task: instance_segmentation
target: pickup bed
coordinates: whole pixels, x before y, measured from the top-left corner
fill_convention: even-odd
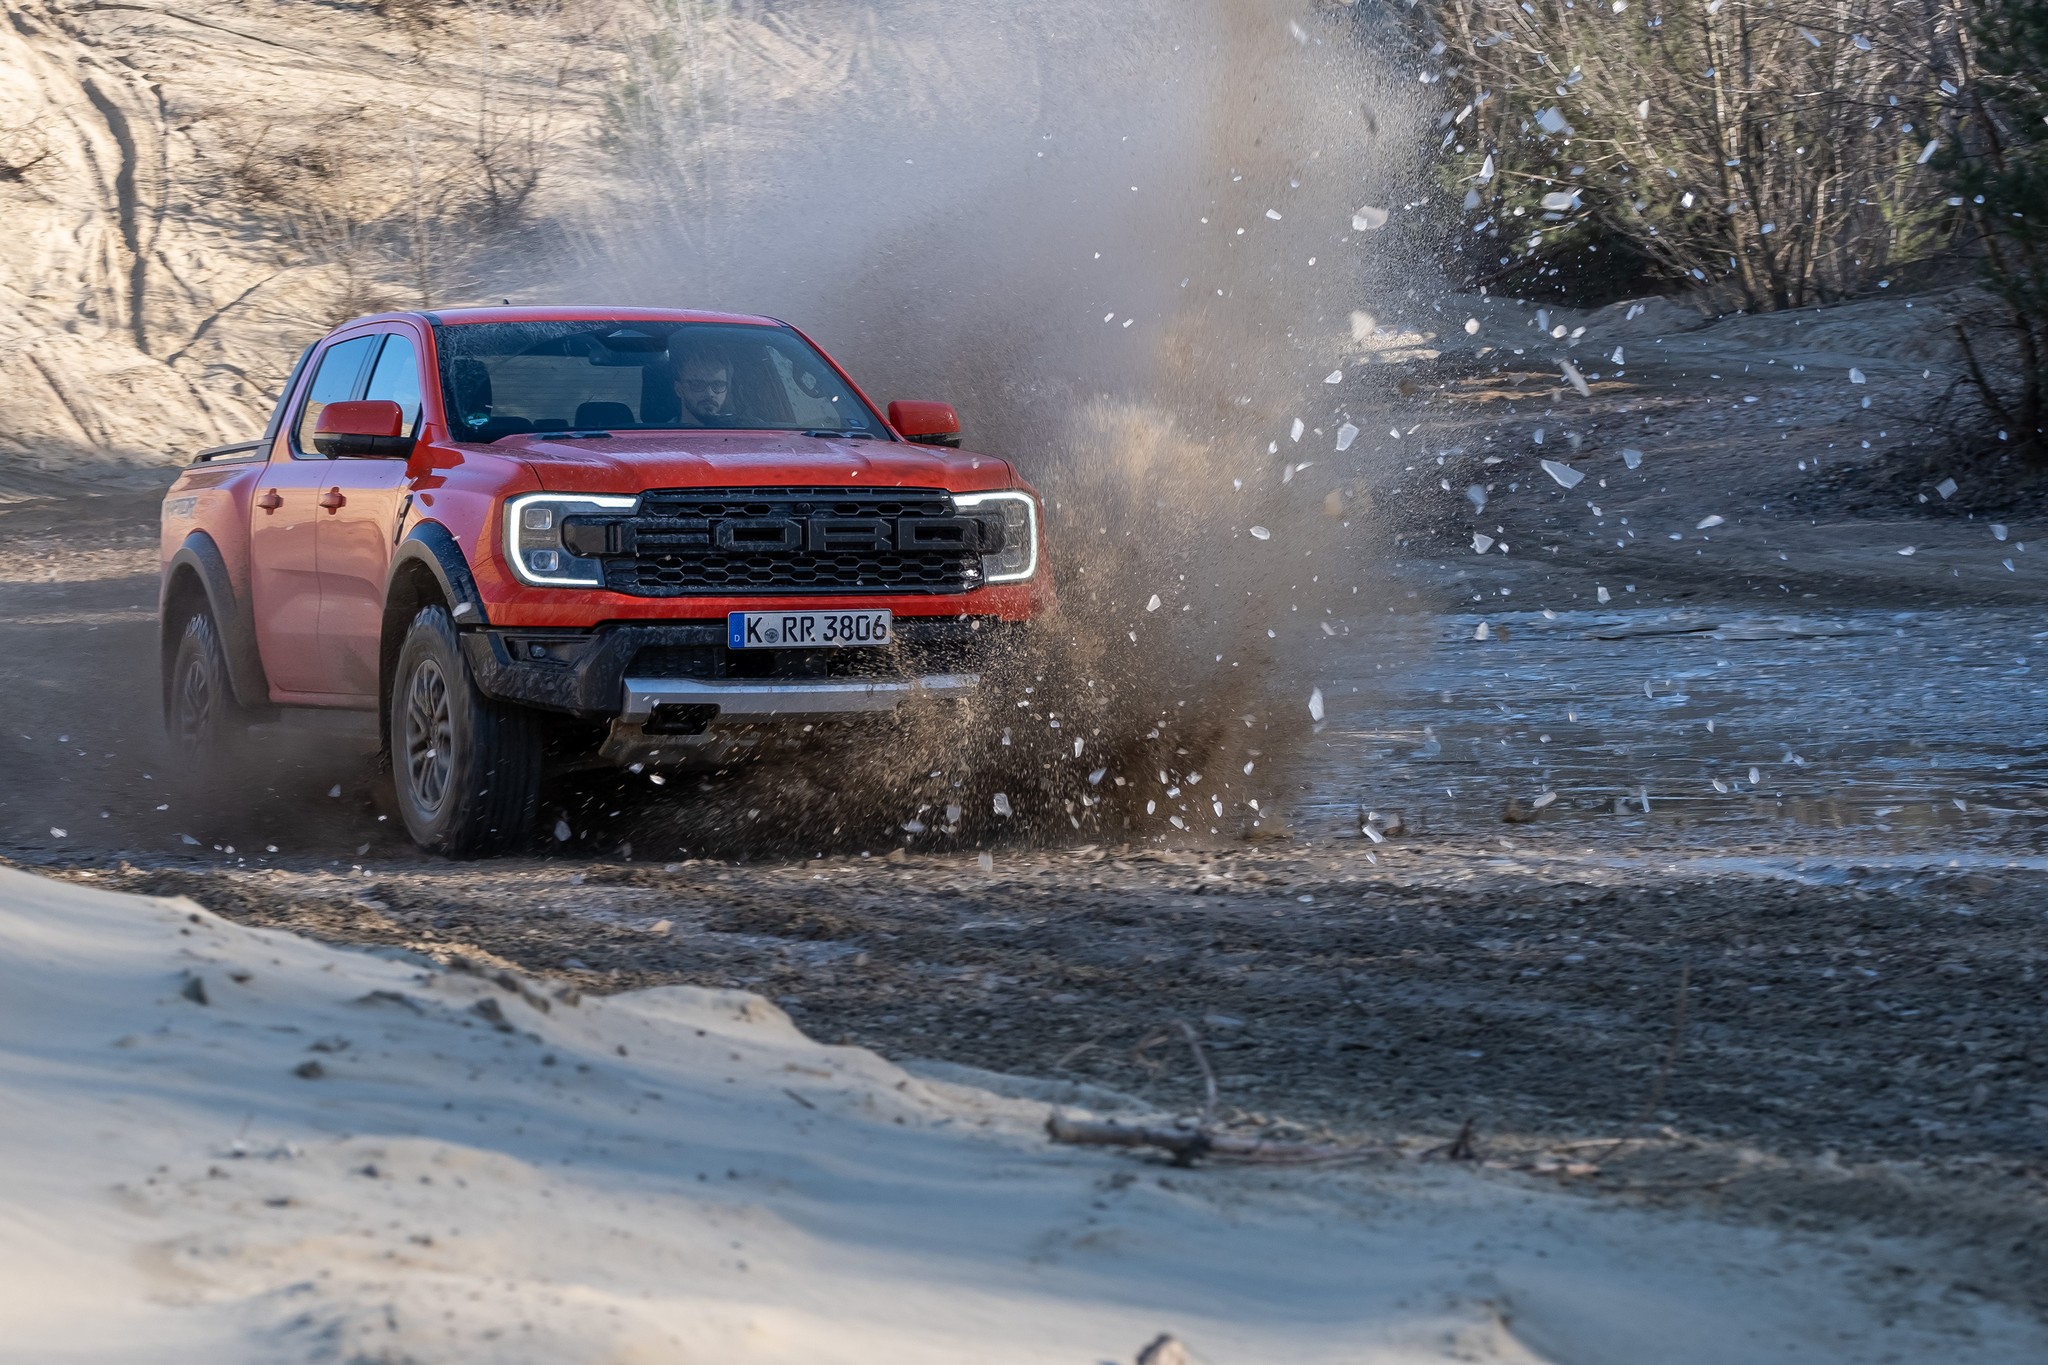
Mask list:
[[[1053,607],[1039,499],[1007,460],[959,451],[958,419],[944,403],[892,403],[885,414],[801,331],[767,317],[644,309],[486,308],[366,316],[335,329],[300,356],[262,440],[204,451],[167,492],[162,511],[161,663],[166,726],[193,773],[219,772],[239,728],[293,706],[376,711],[400,814],[421,847],[454,856],[503,848],[529,834],[545,763],[675,765],[733,762],[771,737],[973,696],[988,664]]]

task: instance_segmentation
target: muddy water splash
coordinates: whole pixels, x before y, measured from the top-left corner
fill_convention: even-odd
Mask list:
[[[1177,0],[1117,10],[1050,0],[992,16],[984,6],[911,0],[874,7],[777,6],[776,31],[784,45],[839,53],[844,80],[786,98],[773,121],[736,114],[693,135],[727,149],[718,227],[610,253],[638,296],[739,307],[802,319],[881,396],[944,396],[963,409],[971,447],[1010,456],[1046,495],[1061,611],[979,707],[954,717],[925,717],[887,748],[853,746],[820,775],[749,776],[744,802],[771,801],[779,825],[807,832],[983,835],[1001,828],[1118,838],[1238,833],[1265,824],[1334,653],[1361,647],[1346,618],[1370,572],[1355,463],[1334,449],[1345,424],[1370,428],[1381,397],[1342,361],[1349,316],[1393,241],[1353,227],[1359,204],[1381,205],[1412,167],[1414,111],[1343,8],[1291,0]],[[734,12],[718,69],[727,109],[746,108],[748,21]]]

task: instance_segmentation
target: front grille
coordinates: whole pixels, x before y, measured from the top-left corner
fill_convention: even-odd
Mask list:
[[[1000,548],[1001,519],[960,516],[947,493],[938,490],[714,489],[653,491],[644,495],[637,515],[624,518],[574,516],[564,525],[573,546],[600,559],[608,588],[624,594],[653,597],[704,594],[822,593],[957,593],[978,585],[980,556]]]

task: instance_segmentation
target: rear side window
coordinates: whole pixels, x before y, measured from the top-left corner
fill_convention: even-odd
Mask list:
[[[329,402],[350,400],[373,347],[384,338],[372,335],[347,340],[330,347],[321,358],[295,430],[295,442],[300,454],[314,451],[314,432],[320,413]]]
[[[266,448],[272,444],[286,422],[290,402],[314,349],[314,344],[303,349],[294,364],[280,392],[264,431],[263,440]]]
[[[415,435],[420,415],[422,394],[416,349],[410,337],[393,333],[385,338],[364,396],[368,400],[389,400],[397,403],[404,414],[403,435]]]

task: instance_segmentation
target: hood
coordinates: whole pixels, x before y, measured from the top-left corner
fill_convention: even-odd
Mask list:
[[[636,494],[650,489],[705,487],[916,487],[968,492],[1019,486],[1011,463],[997,457],[909,443],[808,437],[791,432],[673,432],[559,439],[539,435],[504,438],[492,448],[526,462],[544,489],[555,492]]]

